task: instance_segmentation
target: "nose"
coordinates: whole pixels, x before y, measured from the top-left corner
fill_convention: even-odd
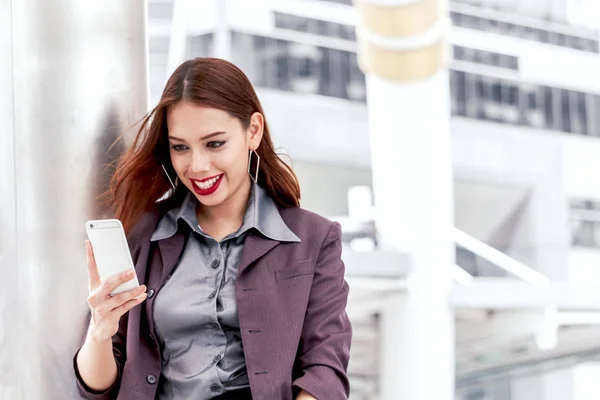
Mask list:
[[[192,155],[192,161],[190,167],[190,172],[193,174],[208,172],[210,168],[210,159],[205,153],[198,151],[194,151]]]

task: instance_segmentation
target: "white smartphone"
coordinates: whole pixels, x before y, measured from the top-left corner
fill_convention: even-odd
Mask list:
[[[86,228],[87,234],[92,246],[99,274],[102,281],[104,281],[112,276],[122,273],[129,270],[135,270],[124,230],[121,222],[117,219],[108,219],[104,220],[95,220],[86,222]],[[138,287],[139,283],[136,275],[135,277],[119,286],[109,295],[113,296],[119,293]]]

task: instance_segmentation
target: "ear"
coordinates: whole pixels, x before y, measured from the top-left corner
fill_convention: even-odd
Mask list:
[[[251,117],[249,126],[247,132],[247,136],[250,149],[257,149],[261,142],[263,136],[264,128],[264,118],[262,114],[256,111]]]

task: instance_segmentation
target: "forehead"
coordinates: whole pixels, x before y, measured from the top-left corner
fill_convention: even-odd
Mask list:
[[[192,134],[205,134],[220,130],[225,131],[241,128],[241,125],[237,119],[226,112],[218,109],[200,106],[185,102],[181,102],[167,109],[167,123],[170,133],[175,135]]]

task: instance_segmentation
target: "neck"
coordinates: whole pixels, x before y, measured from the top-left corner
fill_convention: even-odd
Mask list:
[[[243,222],[251,190],[251,182],[249,178],[237,191],[233,193],[231,197],[217,206],[206,207],[199,203],[196,211],[197,219],[201,227],[211,227],[215,225],[237,229]]]

